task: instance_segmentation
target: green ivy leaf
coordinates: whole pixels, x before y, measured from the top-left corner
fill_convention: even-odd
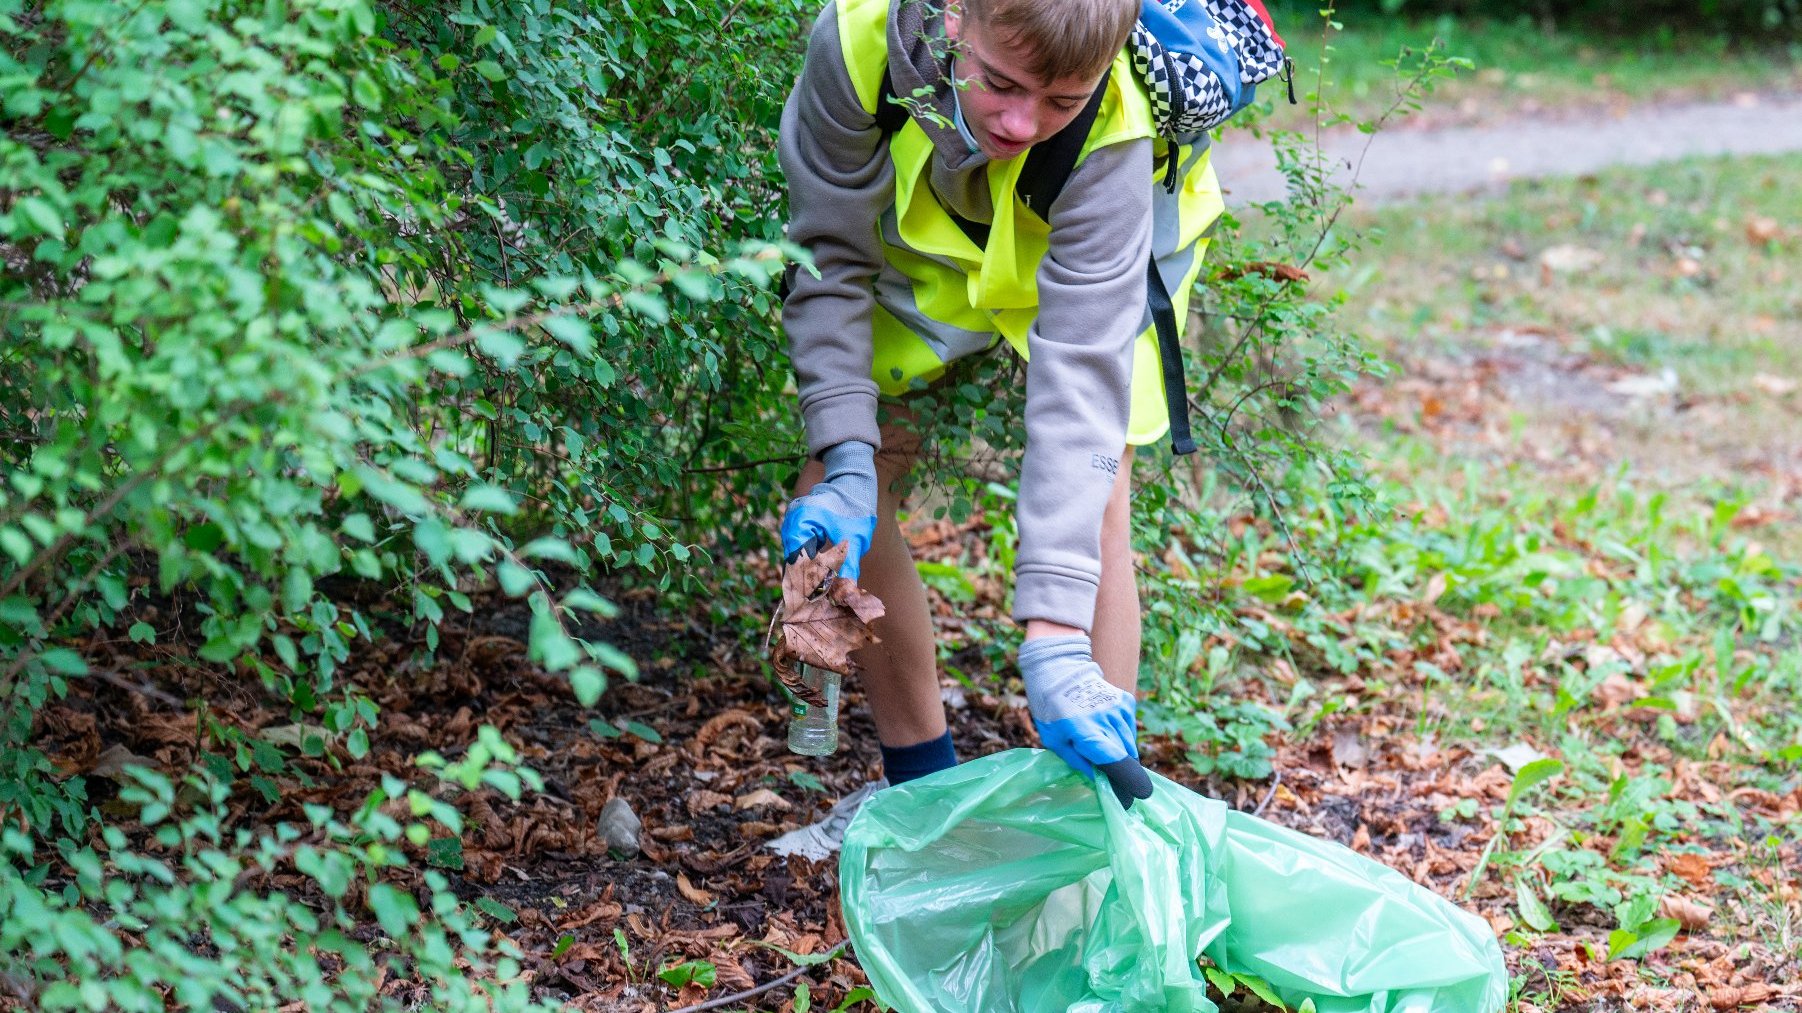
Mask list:
[[[691,960],[666,967],[657,974],[659,978],[674,988],[681,988],[691,983],[708,988],[713,987],[717,979],[717,969],[711,962],[697,960]]]
[[[365,73],[358,73],[352,76],[352,98],[361,106],[373,112],[381,112],[383,98],[381,88],[371,76]]]
[[[1515,777],[1507,799],[1507,805],[1511,806],[1522,796],[1536,786],[1563,773],[1564,763],[1558,759],[1546,758],[1527,763],[1520,768]]]
[[[15,214],[21,216],[41,232],[52,236],[59,240],[65,239],[65,227],[61,216],[48,202],[38,197],[26,197],[19,200],[14,206]]]
[[[606,685],[606,678],[600,669],[590,665],[579,665],[571,670],[570,677],[572,688],[580,704],[585,707],[594,706]]]
[[[1215,966],[1210,965],[1203,968],[1204,974],[1208,980],[1219,992],[1223,998],[1230,998],[1238,988],[1234,976]]]
[[[653,728],[641,722],[634,720],[628,720],[621,726],[625,732],[629,733],[649,743],[660,744],[664,741],[660,733]]]
[[[516,913],[506,906],[486,896],[482,896],[476,899],[476,907],[490,916],[505,924],[510,924],[518,920]]]
[[[412,896],[385,882],[378,882],[370,887],[368,894],[368,906],[376,916],[382,930],[389,938],[397,940],[406,938],[419,915],[418,907]]]
[[[431,865],[442,868],[460,870],[464,868],[464,853],[461,839],[453,836],[431,838],[426,845],[426,861]]]
[[[1288,1009],[1266,981],[1260,977],[1241,973],[1234,973],[1234,979],[1266,1003],[1279,1009]]]
[[[497,486],[489,485],[475,485],[466,490],[460,504],[462,510],[479,511],[509,515],[517,513],[518,508],[513,496],[510,492]]]
[[[89,671],[88,665],[79,653],[69,648],[58,647],[45,650],[38,658],[48,670],[70,676],[86,676]]]

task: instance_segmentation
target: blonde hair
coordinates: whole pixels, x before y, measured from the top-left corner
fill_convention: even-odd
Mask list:
[[[1026,66],[1045,83],[1073,76],[1098,80],[1124,46],[1141,8],[1140,0],[961,0],[962,16],[1002,42],[1017,43],[1025,50]]]

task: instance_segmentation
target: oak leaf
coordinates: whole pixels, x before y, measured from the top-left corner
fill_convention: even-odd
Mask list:
[[[851,653],[878,641],[869,624],[885,613],[879,598],[859,587],[853,579],[835,576],[848,554],[848,543],[839,543],[814,556],[800,556],[783,573],[780,630],[772,652],[772,665],[785,686],[799,698],[813,707],[826,704],[821,694],[801,679],[798,665],[802,663],[842,673],[852,672]]]

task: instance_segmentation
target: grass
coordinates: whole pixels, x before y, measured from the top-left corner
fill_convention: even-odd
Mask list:
[[[1480,456],[1537,459],[1552,473],[1571,466],[1581,474],[1624,468],[1656,488],[1705,492],[1689,500],[1742,497],[1776,521],[1798,468],[1795,434],[1802,405],[1802,226],[1802,161],[1780,158],[1692,160],[1648,169],[1621,169],[1590,178],[1518,184],[1505,196],[1488,202],[1451,197],[1354,213],[1347,227],[1380,231],[1383,238],[1356,269],[1326,281],[1350,293],[1346,319],[1403,366],[1387,427],[1433,431]],[[1774,523],[1763,532],[1774,546],[1793,556],[1802,546],[1797,524]],[[1462,391],[1437,381],[1456,375]]]
[[[1556,759],[1506,807],[1468,797],[1432,802],[1439,820],[1490,837],[1480,875],[1459,884],[1487,914],[1505,918],[1520,1011],[1585,1008],[1611,997],[1629,1008],[1665,1008],[1665,992],[1707,997],[1710,985],[1692,973],[1706,946],[1729,944],[1735,953],[1796,954],[1802,922],[1794,860],[1801,839],[1776,807],[1747,807],[1734,799],[1787,797],[1802,784],[1802,619],[1802,522],[1795,509],[1802,476],[1802,162],[1775,158],[1690,161],[1517,186],[1492,201],[1452,197],[1352,211],[1339,227],[1383,234],[1349,266],[1315,278],[1316,293],[1346,296],[1339,320],[1366,335],[1395,368],[1339,405],[1343,439],[1367,453],[1377,504],[1368,514],[1338,509],[1313,477],[1292,490],[1288,524],[1311,557],[1314,582],[1304,580],[1281,531],[1254,527],[1217,564],[1241,620],[1232,660],[1222,662],[1209,645],[1176,683],[1224,685],[1280,714],[1279,767],[1348,727],[1481,753],[1511,746]],[[1691,899],[1713,904],[1710,920],[1686,934],[1676,920]],[[1193,733],[1223,739],[1218,721]]]
[[[1434,805],[1439,822],[1491,837],[1482,856],[1461,855],[1458,889],[1488,914],[1513,922],[1505,938],[1516,958],[1521,1010],[1574,1009],[1606,993],[1630,997],[1671,984],[1707,940],[1758,944],[1771,960],[1795,953],[1802,920],[1794,875],[1778,871],[1802,840],[1776,811],[1747,811],[1733,800],[1745,791],[1785,797],[1802,782],[1802,720],[1792,703],[1802,691],[1801,565],[1775,559],[1732,523],[1732,505],[1679,505],[1672,497],[1606,474],[1580,490],[1545,481],[1530,468],[1446,456],[1426,439],[1391,433],[1372,445],[1378,509],[1363,515],[1341,514],[1324,495],[1299,490],[1289,522],[1314,558],[1316,580],[1265,604],[1241,593],[1244,622],[1276,632],[1280,647],[1241,638],[1239,692],[1278,702],[1288,733],[1279,765],[1292,772],[1326,727],[1438,749],[1523,751],[1548,758],[1521,766],[1507,805],[1490,804],[1475,793]],[[1268,530],[1246,536],[1225,565],[1225,583],[1249,590],[1255,574],[1284,574],[1285,538]],[[1605,993],[1539,966],[1528,954],[1562,953],[1579,964],[1607,965],[1623,992]],[[1681,939],[1673,904],[1698,899],[1718,910],[1708,925]],[[1679,877],[1681,852],[1691,852],[1711,878],[1702,884]],[[1148,710],[1148,728],[1172,724],[1162,704]],[[1216,682],[1220,666],[1210,659],[1201,678]],[[1289,676],[1269,676],[1280,657]]]
[[[1353,213],[1345,227],[1383,233],[1359,265],[1322,283],[1350,294],[1344,321],[1364,331],[1398,367],[1394,376],[1350,405],[1352,438],[1370,450],[1388,501],[1407,505],[1350,553],[1363,570],[1364,610],[1417,598],[1431,584],[1435,606],[1478,622],[1483,638],[1458,650],[1456,672],[1396,673],[1376,690],[1419,694],[1416,732],[1471,743],[1525,742],[1563,760],[1562,776],[1532,796],[1524,819],[1505,814],[1490,876],[1517,892],[1515,946],[1532,947],[1587,910],[1607,914],[1607,935],[1580,938],[1600,956],[1637,954],[1646,988],[1669,984],[1653,955],[1673,937],[1662,899],[1684,893],[1708,895],[1735,919],[1716,938],[1759,941],[1776,953],[1795,952],[1798,912],[1772,868],[1796,834],[1679,783],[1705,769],[1748,791],[1793,791],[1802,759],[1802,724],[1791,704],[1802,688],[1796,609],[1802,545],[1792,507],[1802,476],[1795,436],[1801,419],[1802,318],[1802,163],[1776,158],[1696,161],[1518,186],[1494,201],[1446,198]],[[1522,983],[1527,1006],[1561,1008],[1571,982],[1551,973]],[[1701,886],[1674,878],[1669,852],[1712,852],[1715,875]]]
[[[1802,45],[1738,46],[1707,32],[1616,37],[1570,28],[1547,31],[1531,21],[1464,18],[1411,19],[1360,12],[1340,12],[1341,31],[1332,32],[1330,72],[1337,83],[1330,91],[1341,110],[1362,119],[1386,107],[1394,98],[1394,72],[1382,64],[1408,49],[1418,51],[1440,38],[1450,55],[1471,59],[1473,68],[1441,86],[1428,103],[1421,120],[1437,124],[1468,123],[1567,109],[1593,111],[1636,102],[1727,98],[1740,93],[1791,90],[1802,87]],[[1315,7],[1292,5],[1272,10],[1298,69],[1298,92],[1315,88],[1323,31]]]

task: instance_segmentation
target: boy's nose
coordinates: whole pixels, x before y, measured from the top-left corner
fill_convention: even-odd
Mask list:
[[[1030,142],[1037,140],[1037,119],[1032,103],[1011,103],[1005,111],[1001,123],[1003,132],[1010,140]]]

